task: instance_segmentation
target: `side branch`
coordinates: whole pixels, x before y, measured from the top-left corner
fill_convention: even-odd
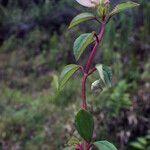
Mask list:
[[[94,73],[97,69],[95,67],[88,73],[88,77],[89,76]]]

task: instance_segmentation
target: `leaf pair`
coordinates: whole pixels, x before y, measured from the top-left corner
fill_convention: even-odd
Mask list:
[[[110,68],[106,66],[101,65],[103,64],[98,64],[97,66],[96,64],[96,68],[98,71],[100,76],[100,80],[96,80],[92,85],[91,88],[92,90],[96,89],[100,87],[101,88],[106,87],[108,88],[112,86],[112,72]],[[60,78],[58,90],[60,91],[63,90],[63,89],[68,81],[73,75],[76,71],[80,69],[80,66],[79,65],[71,64],[69,65],[67,65],[63,70],[61,73]]]
[[[108,17],[110,18],[115,15],[126,10],[139,6],[139,4],[131,1],[127,1],[129,2],[126,2],[119,4],[109,13]],[[96,16],[90,13],[82,13],[78,15],[71,21],[69,28],[69,29],[78,25],[83,22],[90,20],[92,20],[96,19]]]

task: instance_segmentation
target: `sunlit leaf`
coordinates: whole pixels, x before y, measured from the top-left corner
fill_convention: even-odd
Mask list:
[[[96,69],[98,70],[100,77],[106,86],[107,87],[111,87],[112,85],[112,72],[110,68],[110,67],[105,66],[101,64],[97,64],[99,65],[96,65]]]
[[[89,13],[82,13],[78,15],[71,21],[69,28],[69,29],[76,26],[77,25],[81,23],[95,18],[95,16],[93,14]]]
[[[87,46],[91,44],[93,41],[94,43],[94,32],[90,33],[86,33],[81,35],[75,40],[73,48],[74,54],[77,61],[85,50]]]
[[[61,91],[64,87],[67,82],[70,78],[80,67],[79,65],[71,64],[69,65],[67,65],[63,70],[61,73],[60,78],[59,84],[59,88],[57,88]]]
[[[110,14],[110,18],[111,17],[114,15],[126,10],[129,9],[139,6],[139,4],[131,1],[130,1],[123,3],[119,4],[114,8]]]
[[[93,143],[98,149],[99,150],[117,150],[117,148],[111,143],[107,141],[98,141]]]
[[[83,139],[89,142],[91,141],[93,133],[94,127],[94,121],[93,117],[91,113],[83,109],[81,109],[77,114],[75,118],[75,125],[78,132]]]

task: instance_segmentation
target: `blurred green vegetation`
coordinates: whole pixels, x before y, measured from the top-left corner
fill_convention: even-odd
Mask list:
[[[131,143],[131,146],[135,149],[145,150],[149,150],[150,148],[150,134],[147,135],[143,137],[138,137],[136,141]]]
[[[75,28],[71,31],[67,30],[68,25],[72,18],[77,14],[88,10],[76,4],[74,0],[28,0],[24,1],[20,0],[0,0],[0,80],[0,150],[42,150],[61,150],[68,140],[73,135],[78,136],[74,129],[73,121],[75,112],[79,110],[81,91],[80,86],[82,74],[78,72],[62,93],[57,93],[57,83],[60,72],[65,65],[71,63],[76,63],[72,53],[73,40],[83,32],[89,32],[94,30],[98,31],[98,25],[96,22]],[[93,93],[90,89],[91,83],[97,79],[98,74],[95,74],[89,78],[87,85],[89,108],[95,116],[95,130],[94,139],[107,139],[113,141],[118,147],[121,150],[139,149],[139,147],[131,146],[134,142],[142,145],[143,150],[149,150],[149,143],[142,144],[137,138],[141,137],[148,141],[148,137],[150,128],[150,105],[149,96],[150,80],[149,73],[150,63],[149,59],[150,41],[150,2],[147,0],[138,0],[141,5],[139,9],[132,10],[113,18],[107,26],[105,36],[101,46],[95,58],[94,62],[103,63],[112,67],[113,73],[113,87],[106,91],[102,91],[101,94]],[[78,63],[85,64],[90,51],[90,48],[83,57]]]

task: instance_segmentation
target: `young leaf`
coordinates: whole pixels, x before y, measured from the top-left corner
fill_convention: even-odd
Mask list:
[[[73,137],[70,138],[67,144],[69,146],[75,146],[79,144],[80,144],[80,143],[79,139],[73,136]]]
[[[110,18],[111,17],[114,15],[126,10],[134,7],[139,6],[139,4],[131,1],[130,1],[123,3],[119,4],[114,8],[110,14]]]
[[[101,65],[103,64],[100,64],[96,65],[96,67],[97,71],[98,70],[100,77],[104,83],[107,87],[111,87],[112,85],[112,72],[110,68],[106,66]]]
[[[93,143],[98,149],[99,150],[117,150],[117,149],[114,145],[107,141],[98,141]]]
[[[88,45],[90,45],[93,41],[94,43],[94,32],[90,33],[86,33],[81,35],[75,40],[73,48],[74,53],[76,60],[78,60]]]
[[[89,13],[82,13],[78,15],[71,21],[69,28],[69,29],[76,26],[77,25],[81,23],[95,18],[95,16],[93,14]]]
[[[94,121],[93,117],[91,113],[85,110],[81,109],[77,114],[75,118],[75,125],[78,132],[83,139],[89,142],[91,141],[93,133],[94,127]]]
[[[67,82],[70,78],[80,67],[79,65],[71,64],[69,65],[67,65],[63,70],[61,73],[60,78],[59,84],[59,88],[57,88],[61,91],[64,87]]]

